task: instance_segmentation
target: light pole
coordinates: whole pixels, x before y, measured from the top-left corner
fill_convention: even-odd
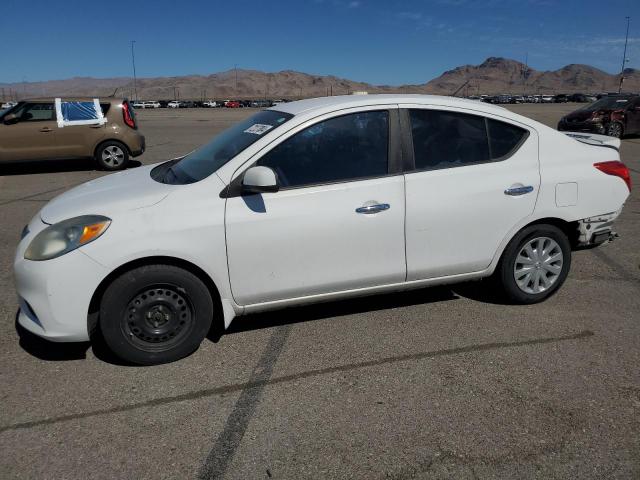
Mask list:
[[[131,40],[131,49],[132,61],[134,80],[134,85],[135,99],[136,103],[138,101],[137,90],[137,79],[136,75],[135,58],[134,48],[135,40]]]
[[[628,40],[630,17],[628,16],[626,17],[627,23],[625,41],[624,49],[621,68],[619,88],[618,93],[621,93],[623,81],[624,81],[624,73],[625,65],[627,61],[626,55]]]
[[[238,93],[238,79],[237,68],[237,64],[234,64],[235,80],[235,94],[237,97]]]

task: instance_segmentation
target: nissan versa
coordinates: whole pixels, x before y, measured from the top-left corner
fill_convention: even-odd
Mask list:
[[[573,248],[603,244],[616,236],[612,226],[631,190],[629,172],[618,156],[619,139],[590,134],[567,135],[502,108],[471,101],[436,96],[372,95],[319,98],[283,104],[260,112],[225,131],[209,143],[182,158],[103,177],[70,190],[51,201],[25,227],[14,264],[20,306],[19,323],[29,331],[54,341],[85,341],[99,334],[118,357],[136,364],[154,364],[172,361],[194,352],[215,321],[227,326],[238,315],[310,302],[491,277],[511,302],[526,304],[542,301],[558,290],[568,276]]]

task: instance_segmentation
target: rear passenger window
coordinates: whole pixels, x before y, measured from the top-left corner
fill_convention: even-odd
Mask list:
[[[498,159],[507,156],[515,150],[524,139],[527,134],[527,130],[503,122],[487,119],[492,159]]]
[[[524,140],[528,133],[525,129],[506,123],[479,116],[454,112],[422,109],[412,109],[410,113],[415,163],[415,168],[419,170],[438,169],[469,165],[499,160],[512,154]]]
[[[453,112],[430,110],[417,110],[410,110],[411,126],[412,130],[415,164],[416,169],[439,169],[485,162],[490,161],[489,145],[484,117]]]

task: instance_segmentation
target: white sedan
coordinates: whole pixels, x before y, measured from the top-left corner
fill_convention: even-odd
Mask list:
[[[182,158],[103,177],[70,190],[51,201],[26,226],[13,264],[20,304],[19,323],[29,331],[54,341],[85,341],[100,334],[115,354],[130,363],[149,364],[173,361],[195,350],[215,322],[227,327],[239,315],[305,303],[491,277],[512,303],[538,303],[553,294],[568,277],[572,248],[602,244],[614,238],[613,224],[630,192],[629,172],[618,156],[619,139],[593,135],[563,133],[494,105],[447,97],[400,95],[370,95],[320,98],[288,103],[260,112],[228,129],[209,143]]]

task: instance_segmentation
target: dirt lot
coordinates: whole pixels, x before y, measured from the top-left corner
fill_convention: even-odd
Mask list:
[[[491,303],[475,283],[294,309],[236,319],[229,332],[216,342],[207,340],[191,357],[169,365],[141,368],[122,366],[88,344],[54,345],[18,337],[14,324],[17,308],[10,265],[22,227],[48,200],[73,186],[101,175],[86,162],[47,162],[0,167],[0,478],[190,478],[267,479],[337,478],[386,479],[439,478],[640,478],[640,200],[637,186],[617,226],[622,239],[600,249],[576,252],[569,278],[559,293],[547,302],[533,306],[508,306]],[[147,138],[148,150],[140,159],[145,165],[185,153],[250,112],[243,110],[139,111],[140,125]],[[552,125],[574,105],[519,105],[512,109]],[[640,185],[640,139],[625,139],[621,157],[632,168],[635,185]]]

